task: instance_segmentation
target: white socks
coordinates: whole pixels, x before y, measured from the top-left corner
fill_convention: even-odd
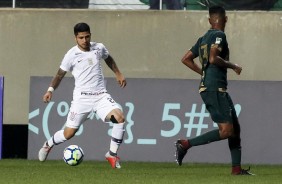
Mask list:
[[[119,124],[114,124],[113,126],[112,133],[112,137],[110,145],[110,154],[113,156],[115,156],[117,153],[119,147],[123,140],[123,136],[125,131],[124,127],[124,123],[117,123]]]
[[[123,136],[125,131],[124,127],[124,123],[117,123],[119,124],[114,124],[112,130],[112,136],[110,144],[110,153],[112,156],[116,156],[118,150],[120,145],[121,144],[123,140]],[[64,130],[60,130],[56,132],[47,142],[50,147],[52,147],[55,145],[57,145],[66,141],[67,140],[64,136]]]
[[[56,132],[53,136],[54,137],[52,137],[48,140],[48,144],[51,148],[53,145],[57,145],[66,141],[66,138],[64,136],[64,130],[60,130]]]

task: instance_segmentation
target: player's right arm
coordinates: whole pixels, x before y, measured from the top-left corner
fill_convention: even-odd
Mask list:
[[[199,50],[198,52],[199,48],[198,50],[200,44],[201,38],[199,38],[196,43],[191,49],[187,51],[187,53],[182,57],[181,62],[192,70],[201,75],[202,75],[203,71],[202,73],[202,68],[194,62],[194,59],[198,57],[199,55]]]
[[[195,57],[193,53],[189,50],[183,57],[181,60],[181,62],[192,70],[201,75],[202,75],[202,70],[194,61]]]
[[[50,85],[47,91],[43,97],[43,102],[47,103],[52,99],[52,95],[53,91],[57,88],[67,72],[63,70],[60,68],[55,76],[52,80]]]

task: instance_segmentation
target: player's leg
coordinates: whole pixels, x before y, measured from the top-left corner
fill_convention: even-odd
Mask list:
[[[241,171],[241,148],[240,127],[239,122],[236,113],[237,112],[233,112],[233,120],[234,132],[233,136],[229,137],[228,139],[228,143],[231,155],[232,167],[232,173],[237,173]]]
[[[109,119],[114,123],[113,125],[111,138],[109,151],[106,154],[106,159],[110,162],[112,167],[115,168],[121,168],[120,164],[119,163],[119,159],[120,159],[117,155],[118,150],[120,146],[123,141],[124,131],[125,133],[124,126],[124,122],[125,122],[123,113],[122,112],[120,109],[114,109],[108,114],[107,119]]]
[[[231,124],[227,122],[221,122],[223,123],[218,123],[219,129],[212,130],[206,133],[199,136],[195,137],[191,139],[183,139],[179,140],[175,143],[176,149],[176,154],[175,152],[176,160],[176,161],[178,165],[182,165],[182,161],[186,154],[188,150],[189,149],[194,146],[196,146],[208,144],[212,142],[219,141],[228,138],[231,134],[230,132],[232,128],[232,124]]]
[[[42,147],[39,151],[38,156],[40,161],[44,161],[46,160],[49,153],[54,145],[57,145],[62,143],[74,136],[74,135],[77,130],[77,129],[67,127],[63,130],[60,130],[55,133],[50,139],[45,142],[44,143]]]
[[[249,169],[247,170],[241,168],[241,138],[240,136],[241,130],[238,118],[232,100],[228,94],[229,103],[232,110],[231,112],[232,116],[233,128],[233,135],[228,138],[228,143],[231,155],[232,167],[232,171],[230,172],[234,175],[253,175],[253,174],[249,172]]]
[[[74,136],[78,129],[77,127],[73,128],[69,127],[68,128],[66,124],[66,127],[62,130],[57,131],[47,142],[47,144],[48,146],[53,147],[55,145],[61,144],[61,143],[65,142],[65,141],[70,139]]]
[[[227,99],[225,93],[217,92],[203,92],[202,91],[201,96],[206,106],[206,107],[210,114],[212,119],[214,122],[218,122],[218,129],[212,130],[206,133],[196,137],[190,139],[184,140],[186,139],[178,140],[176,143],[176,153],[175,153],[177,165],[182,165],[182,161],[187,152],[188,149],[194,146],[197,146],[202,145],[221,140],[226,139],[232,135],[233,133],[233,126],[230,114],[230,112]]]
[[[109,151],[110,155],[115,156],[117,155],[117,150],[118,152],[119,147],[123,140],[124,131],[124,121],[125,123],[123,112],[119,109],[113,109],[107,116],[106,118],[111,120],[114,124],[113,123],[112,136],[110,145],[110,149]]]
[[[218,141],[229,138],[233,133],[233,127],[232,120],[231,111],[229,103],[228,94],[223,92],[216,92],[211,91],[213,92],[203,92],[202,91],[201,96],[206,106],[207,110],[208,110],[213,121],[217,123],[218,127],[218,129],[212,130],[204,134],[191,139],[189,139],[190,145],[191,146],[196,146],[206,144],[213,142]]]
[[[79,128],[80,126],[87,118],[91,109],[90,107],[88,113],[86,109],[87,108],[88,108],[86,105],[80,105],[76,104],[75,106],[73,103],[68,114],[68,116],[67,121],[64,129],[62,130],[57,131],[52,137],[45,142],[44,143],[41,149],[39,150],[38,157],[40,161],[44,161],[46,160],[49,153],[54,145],[57,145],[62,143],[72,138],[75,134]],[[79,113],[82,112],[84,113]]]
[[[123,136],[125,131],[124,128],[125,120],[124,115],[119,106],[111,97],[109,94],[104,94],[100,102],[97,106],[96,112],[98,116],[106,122],[111,121],[113,124],[112,132],[109,151],[107,152],[105,156],[113,168],[121,168],[120,164],[119,163],[119,158],[117,155],[118,150],[120,146],[123,141]]]

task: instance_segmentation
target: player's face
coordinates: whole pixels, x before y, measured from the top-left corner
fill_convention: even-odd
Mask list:
[[[87,32],[78,32],[78,33],[75,37],[75,39],[80,50],[81,49],[83,51],[89,51],[90,47],[91,33]]]

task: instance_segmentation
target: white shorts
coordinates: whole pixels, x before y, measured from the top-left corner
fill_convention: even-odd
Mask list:
[[[80,94],[75,96],[74,99],[71,104],[70,110],[68,114],[66,125],[68,127],[78,129],[81,124],[86,121],[89,114],[93,112],[97,114],[101,119],[101,120],[105,122],[106,120],[106,116],[114,109],[121,109],[119,105],[113,100],[110,94],[106,93],[101,93],[103,94],[94,95],[90,95]]]

